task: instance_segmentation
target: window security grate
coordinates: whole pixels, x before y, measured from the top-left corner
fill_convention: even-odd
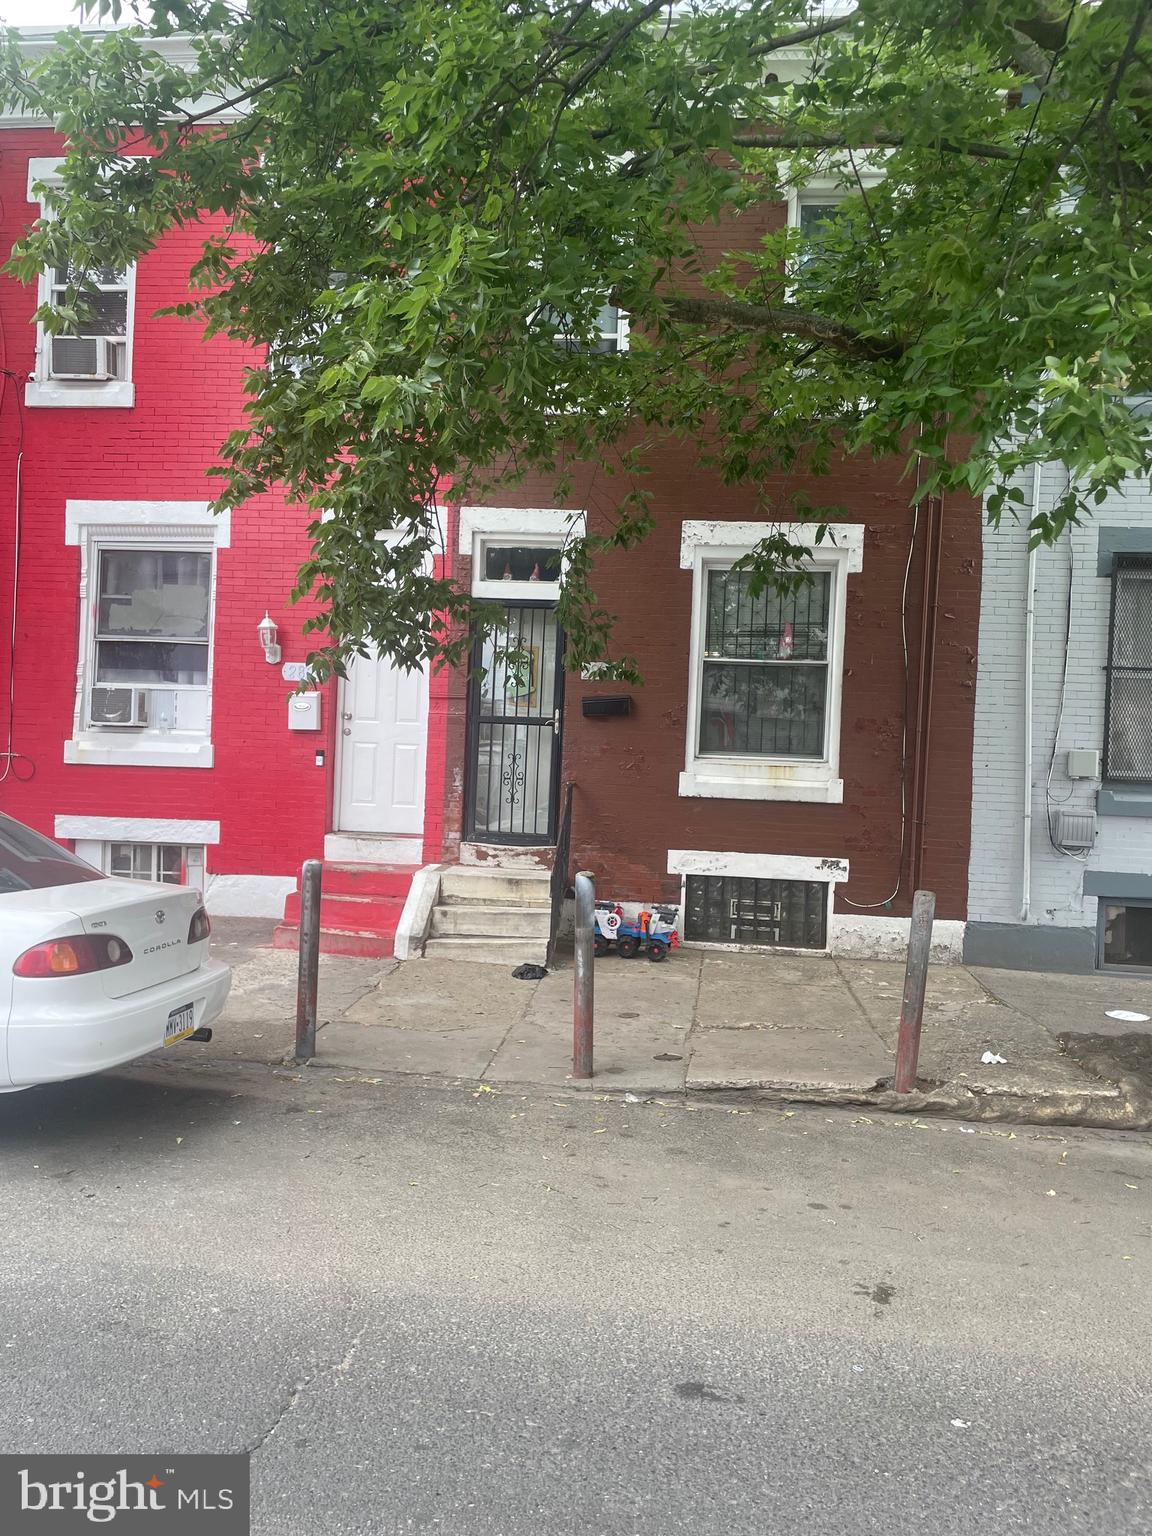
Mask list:
[[[827,947],[827,922],[828,888],[827,883],[731,877],[690,875],[686,877],[685,939],[701,942],[732,943],[773,947],[823,949]]]

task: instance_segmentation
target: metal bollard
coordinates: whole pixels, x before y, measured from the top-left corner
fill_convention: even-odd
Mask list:
[[[301,904],[298,947],[298,979],[295,1056],[300,1062],[314,1059],[316,1048],[317,1007],[322,875],[322,861],[313,859],[303,863],[301,879]]]
[[[595,886],[593,876],[586,871],[575,875],[575,947],[573,1041],[573,1079],[590,1079],[593,1075],[594,972],[594,924]]]
[[[905,981],[902,999],[893,1087],[899,1093],[911,1092],[916,1083],[925,994],[936,898],[933,891],[919,890],[914,893]]]

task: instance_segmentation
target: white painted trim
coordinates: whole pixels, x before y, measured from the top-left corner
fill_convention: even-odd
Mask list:
[[[36,324],[34,371],[25,386],[24,405],[34,408],[132,408],[135,403],[133,372],[135,329],[136,263],[130,263],[125,270],[126,326],[124,341],[124,379],[75,381],[51,378],[48,371],[47,336],[43,324]],[[41,219],[47,221],[55,218],[52,206],[34,192],[35,183],[44,183],[49,189],[60,184],[62,161],[57,157],[33,157],[28,160],[27,201],[38,205]],[[51,286],[49,270],[43,268],[39,275],[37,292],[38,306],[50,302]]]
[[[78,632],[79,636],[72,738],[63,745],[65,763],[119,766],[212,768],[211,723],[216,643],[216,586],[218,575],[217,549],[230,546],[230,513],[216,518],[207,502],[161,501],[104,501],[67,499],[65,506],[66,543],[80,546],[80,563]],[[102,549],[152,548],[193,548],[209,554],[211,561],[207,682],[197,688],[190,685],[183,691],[205,695],[206,722],[203,730],[163,731],[147,728],[137,733],[103,731],[88,724],[86,700],[95,665],[94,594],[99,555]]]
[[[484,578],[484,546],[489,543],[530,542],[534,545],[561,551],[561,572],[566,565],[565,540],[561,535],[533,534],[524,536],[481,534],[474,535],[471,557],[471,593],[475,596],[506,601],[559,601],[561,582],[535,581],[495,580]]]
[[[849,863],[847,859],[776,854],[693,850],[669,850],[667,868],[669,873],[687,875],[721,875],[729,877],[840,883],[849,879]]]
[[[80,736],[65,741],[63,759],[66,763],[111,766],[184,768],[208,769],[213,766],[214,751],[210,741],[189,742],[165,741],[158,736],[138,737],[140,746],[129,746],[123,742],[107,744],[104,739],[96,740],[89,736]]]
[[[441,873],[449,866],[442,864],[431,864],[419,869],[413,877],[395,935],[393,953],[397,960],[407,960],[421,956],[431,925],[432,911],[439,897]]]
[[[684,769],[677,788],[680,797],[842,803],[844,790],[839,765],[848,573],[862,568],[864,524],[835,524],[836,534],[821,544],[815,543],[815,529],[807,524],[686,522],[682,529],[681,566],[692,571],[692,608]],[[732,566],[772,531],[781,532],[812,551],[806,568],[831,575],[830,612],[831,627],[824,746],[823,758],[774,757],[700,753],[698,747],[702,684],[707,572]]]
[[[828,523],[826,537],[817,543],[817,524],[756,521],[689,520],[682,525],[680,563],[682,569],[694,569],[697,549],[720,550],[726,555],[731,549],[738,549],[737,558],[748,553],[769,535],[782,535],[795,544],[808,549],[816,562],[831,554],[847,554],[847,571],[854,573],[862,571],[865,527],[862,523]]]
[[[96,409],[108,408],[123,409],[135,407],[135,386],[131,380],[111,380],[89,384],[55,379],[29,379],[25,385],[24,405],[31,408],[73,408]]]
[[[800,776],[801,769],[794,770],[798,776],[794,778],[782,778],[779,764],[769,759],[774,777],[731,779],[687,769],[679,774],[678,795],[682,798],[700,798],[757,801],[779,801],[838,804],[843,802],[844,786],[843,779],[807,780]]]
[[[56,815],[54,833],[58,837],[104,841],[128,841],[150,843],[179,843],[199,845],[215,844],[220,841],[220,821],[152,818],[134,818]]]
[[[205,904],[211,916],[224,916],[282,918],[286,897],[297,888],[296,877],[246,874],[227,874],[207,873],[205,880]]]
[[[41,201],[33,189],[37,183],[50,184],[61,181],[64,159],[61,155],[48,157],[30,157],[28,161],[28,170],[26,188],[27,202],[34,204]]]
[[[829,931],[829,947],[832,953],[847,958],[905,962],[909,937],[910,919],[846,912],[832,913]],[[962,964],[964,938],[966,923],[961,920],[936,920],[933,925],[930,958],[933,963]]]
[[[553,536],[565,541],[585,521],[586,513],[581,509],[460,506],[459,511],[459,555],[472,557],[475,535]]]
[[[169,536],[177,530],[185,536],[192,530],[209,532],[216,549],[229,548],[231,543],[231,514],[229,508],[218,514],[212,512],[210,503],[204,501],[68,500],[65,504],[65,543],[76,546],[97,524],[101,534],[124,531],[135,537],[142,531],[163,528]]]

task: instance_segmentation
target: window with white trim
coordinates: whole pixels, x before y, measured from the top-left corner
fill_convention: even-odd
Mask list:
[[[207,735],[212,599],[212,552],[203,548],[117,546],[97,543],[93,549],[96,571],[95,602],[88,607],[91,626],[86,694],[82,712],[85,728],[96,732]]]
[[[72,290],[77,321],[59,332],[50,332],[38,324],[35,369],[25,391],[25,404],[35,407],[130,407],[135,403],[131,374],[135,267],[83,269],[70,264],[51,268],[41,275],[38,298],[39,305],[63,306]],[[38,188],[50,189],[59,183],[58,162],[50,159],[30,159],[28,178],[28,201],[39,202],[41,219],[53,217],[51,202]]]
[[[792,591],[758,590],[752,572],[739,565],[762,538],[781,530],[781,524],[684,523],[680,564],[693,572],[692,628],[685,772],[680,777],[680,795],[691,797],[839,802],[844,794],[839,774],[840,705],[847,573],[860,568],[864,529],[859,525],[839,525],[826,543],[814,543],[814,530],[797,524],[784,529],[788,537],[811,548],[803,582]]]
[[[801,246],[796,259],[796,266],[801,272],[818,254],[821,242],[839,216],[845,197],[828,192],[801,192],[797,198],[795,223],[800,232]]]
[[[606,355],[621,353],[629,350],[629,318],[627,313],[616,305],[603,304],[597,313],[594,340],[590,343],[581,335],[572,334],[570,318],[548,309],[540,311],[540,319],[553,327],[553,341],[556,346],[571,353]]]
[[[69,266],[51,269],[48,279],[48,302],[57,307],[66,304],[70,288],[75,288],[78,294],[75,306],[78,317],[77,326],[44,336],[48,378],[58,380],[109,382],[126,378],[128,316],[130,289],[127,271],[107,267],[88,272]]]
[[[227,524],[210,526],[211,515],[202,504],[160,503],[69,503],[69,519],[76,515],[75,539],[81,546],[81,620],[77,694],[73,739],[65,745],[65,761],[201,767],[212,766],[211,696],[216,538],[228,545]],[[133,522],[94,521],[118,513]]]
[[[109,842],[104,845],[104,870],[110,876],[165,884],[203,886],[205,861],[203,847],[178,844],[162,844],[127,842]]]
[[[755,593],[752,572],[710,565],[705,568],[704,638],[699,695],[699,755],[824,759],[826,752],[830,619],[833,573],[822,569],[811,571],[805,584],[789,594],[767,589]]]

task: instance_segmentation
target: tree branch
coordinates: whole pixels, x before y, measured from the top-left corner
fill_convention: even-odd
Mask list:
[[[872,361],[896,359],[903,354],[903,344],[890,338],[870,337],[849,326],[820,315],[790,306],[759,305],[733,299],[660,295],[659,305],[670,318],[692,324],[713,325],[725,324],[781,336],[796,336],[826,345],[846,355]],[[612,301],[628,309],[628,296],[622,292],[612,294]]]
[[[569,100],[608,62],[614,53],[634,31],[654,16],[668,4],[668,0],[650,0],[605,43],[601,50],[580,69],[565,85],[564,99]]]
[[[751,133],[734,135],[732,141],[734,147],[754,149],[826,149],[849,148],[865,151],[871,146],[901,148],[907,143],[903,136],[882,130],[875,130],[867,135],[868,143],[849,143],[841,137],[806,133],[761,134]],[[966,155],[984,159],[1016,160],[1016,152],[999,145],[978,142],[962,143],[941,139],[925,147],[953,154]]]
[[[754,58],[788,47],[798,46],[803,43],[847,27],[857,20],[859,13],[856,9],[845,15],[829,19],[764,42],[751,48],[750,53]]]

